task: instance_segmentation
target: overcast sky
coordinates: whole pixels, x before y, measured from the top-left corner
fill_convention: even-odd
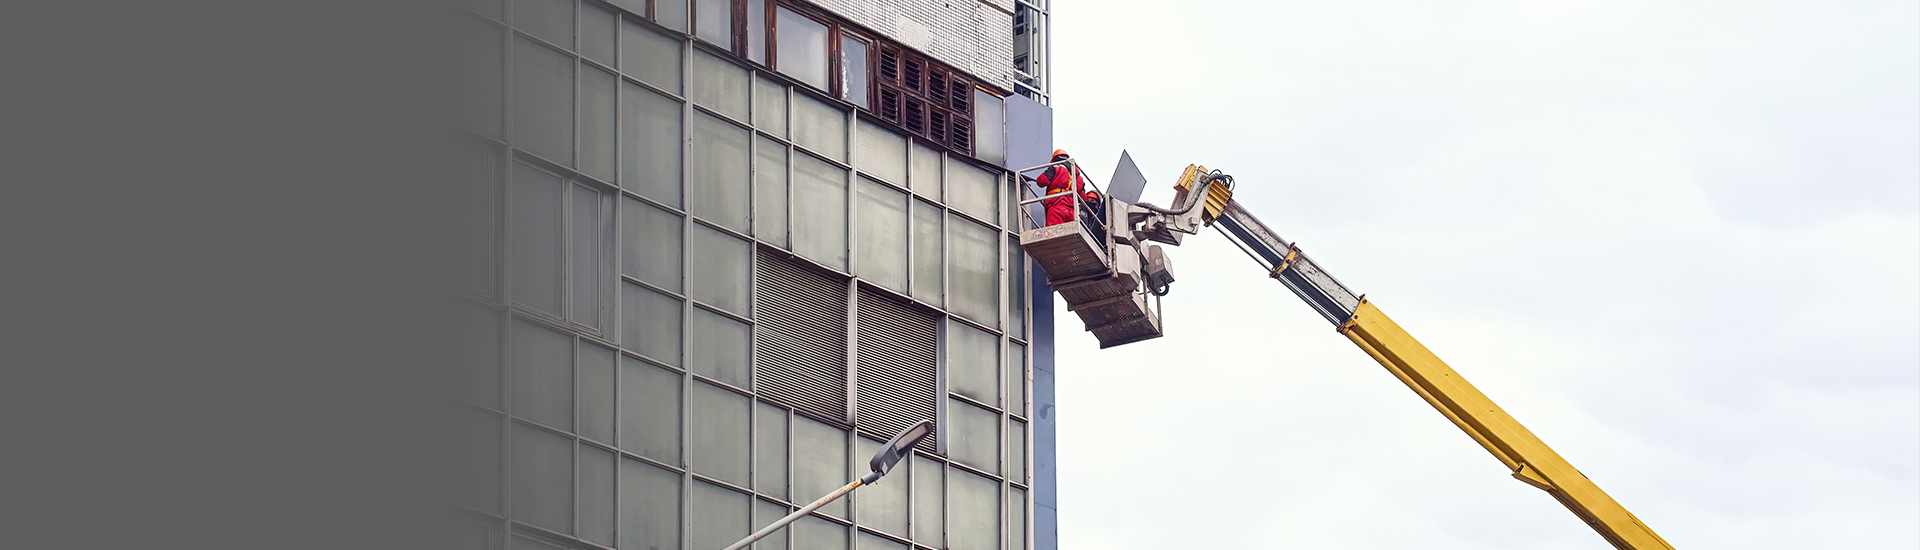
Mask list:
[[[1386,312],[1677,548],[1920,548],[1920,10],[1914,2],[1388,2],[1054,1],[1056,139],[1103,180],[1125,147],[1150,179],[1146,200],[1166,204],[1170,180],[1189,162],[1235,174],[1240,203]],[[1549,496],[1509,477],[1502,465],[1211,230],[1170,251],[1179,281],[1165,301],[1167,337],[1102,352],[1070,314],[1060,320],[1058,393],[1061,548],[1071,550],[1201,548],[1421,548],[1610,549]]]

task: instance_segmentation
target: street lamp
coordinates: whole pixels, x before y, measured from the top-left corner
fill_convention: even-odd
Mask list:
[[[724,550],[739,550],[820,508],[861,486],[875,483],[910,453],[912,448],[932,432],[933,420],[924,420],[897,434],[880,449],[869,461],[870,473],[822,497],[808,505],[729,546]]]

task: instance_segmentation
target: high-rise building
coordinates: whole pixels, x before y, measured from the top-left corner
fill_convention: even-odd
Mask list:
[[[1010,169],[1046,162],[1050,139],[1045,0],[460,0],[463,168],[456,196],[462,214],[461,287],[471,303],[463,317],[465,472],[461,504],[466,547],[493,549],[717,550],[866,472],[866,460],[887,437],[924,418],[937,421],[936,433],[893,473],[754,546],[780,550],[1054,549],[1051,299],[1017,243],[1034,214],[1017,202],[1036,195]]]

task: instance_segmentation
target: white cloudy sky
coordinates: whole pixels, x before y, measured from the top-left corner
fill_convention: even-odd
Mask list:
[[[1914,2],[1616,1],[1488,2],[1055,0],[1056,139],[1104,177],[1124,146],[1150,177],[1148,200],[1166,203],[1165,184],[1190,162],[1236,174],[1240,202],[1393,317],[1678,548],[1914,548],[1920,545],[1920,9]],[[1063,318],[1058,390],[1062,548],[1069,550],[1199,548],[1609,548],[1547,495],[1510,478],[1495,460],[1214,233],[1173,251],[1178,282],[1168,301],[1168,337],[1102,352],[1071,317]]]

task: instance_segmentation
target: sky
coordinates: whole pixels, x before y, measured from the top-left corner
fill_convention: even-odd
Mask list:
[[[1920,3],[1740,1],[1389,2],[1054,0],[1054,137],[1103,181],[1124,147],[1150,180],[1144,200],[1166,205],[1172,178],[1193,162],[1236,176],[1238,202],[1394,319],[1678,549],[1920,548]],[[1070,314],[1059,319],[1057,386],[1061,549],[1074,550],[1198,548],[1433,549],[1606,549],[1611,547],[1546,494],[1511,478],[1501,464],[1211,230],[1170,251],[1178,281],[1165,301],[1166,337],[1103,351]]]

